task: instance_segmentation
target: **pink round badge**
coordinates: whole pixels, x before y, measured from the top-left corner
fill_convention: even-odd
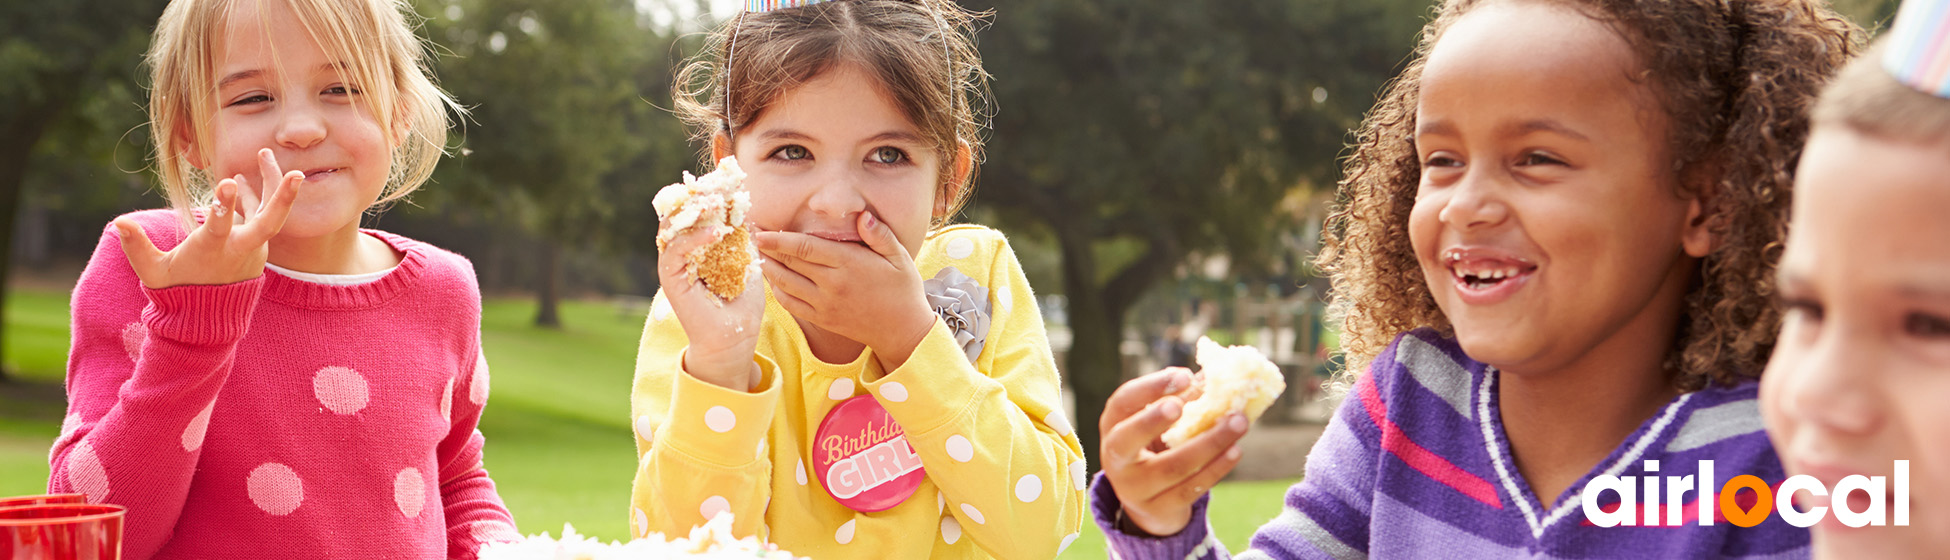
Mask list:
[[[861,395],[843,401],[829,412],[819,425],[812,451],[816,476],[828,493],[844,506],[859,512],[876,512],[892,508],[912,496],[925,476],[921,460],[907,441],[901,428],[871,395]]]

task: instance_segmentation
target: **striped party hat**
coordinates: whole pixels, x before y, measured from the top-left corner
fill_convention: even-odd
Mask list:
[[[757,13],[766,12],[781,9],[802,7],[825,2],[833,0],[746,0],[746,11]]]
[[[1906,0],[1902,5],[1890,32],[1882,65],[1899,81],[1918,90],[1940,97],[1950,98],[1950,0]]]

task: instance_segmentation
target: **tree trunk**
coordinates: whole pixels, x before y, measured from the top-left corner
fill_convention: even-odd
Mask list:
[[[559,273],[559,250],[554,241],[542,240],[540,276],[538,290],[538,309],[534,322],[535,326],[558,329],[562,326],[558,311],[559,298],[557,280]]]

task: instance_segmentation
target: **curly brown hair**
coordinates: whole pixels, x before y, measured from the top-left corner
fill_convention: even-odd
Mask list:
[[[1670,140],[1682,196],[1706,195],[1708,222],[1719,243],[1703,260],[1684,301],[1677,339],[1663,362],[1674,386],[1685,392],[1759,376],[1773,345],[1780,317],[1773,297],[1773,279],[1786,231],[1793,172],[1809,128],[1808,112],[1825,81],[1862,48],[1862,30],[1817,0],[1542,0],[1568,5],[1616,30],[1635,50],[1673,126]],[[1344,171],[1317,264],[1334,281],[1329,314],[1342,322],[1341,347],[1346,356],[1343,383],[1358,375],[1399,334],[1422,326],[1453,333],[1425,282],[1410,241],[1408,224],[1422,172],[1413,138],[1421,77],[1428,55],[1445,30],[1483,0],[1449,0],[1436,9],[1437,16],[1424,27],[1413,58],[1366,117]]]
[[[971,37],[989,14],[968,11],[950,0],[844,0],[732,17],[710,35],[706,47],[681,68],[673,88],[676,115],[687,124],[705,165],[711,165],[711,138],[718,133],[736,134],[757,121],[768,106],[789,90],[842,63],[856,64],[879,81],[902,112],[942,156],[934,226],[941,226],[967,203],[974,172],[953,184],[954,149],[966,145],[974,165],[982,161],[982,133],[988,113],[988,76]]]

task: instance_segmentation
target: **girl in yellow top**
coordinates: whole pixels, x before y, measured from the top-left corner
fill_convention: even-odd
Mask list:
[[[723,511],[735,514],[734,533],[767,539],[794,553],[819,558],[1052,558],[1077,538],[1085,512],[1084,455],[1060,406],[1059,382],[1032,290],[1003,235],[981,226],[943,226],[964,202],[980,146],[976,110],[986,77],[969,37],[976,16],[945,0],[842,0],[740,15],[715,35],[711,46],[678,77],[677,110],[710,147],[711,162],[733,155],[747,174],[754,241],[765,259],[743,294],[723,304],[683,272],[681,254],[722,237],[723,231],[695,231],[671,240],[659,269],[664,288],[655,300],[640,350],[632,398],[640,460],[631,499],[635,532],[681,534]]]

